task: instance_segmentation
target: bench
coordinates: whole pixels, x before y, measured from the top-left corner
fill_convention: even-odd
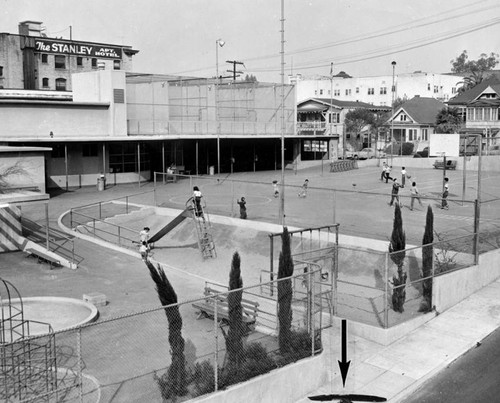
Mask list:
[[[25,249],[25,250],[30,256],[34,256],[38,259],[38,263],[48,263],[52,269],[52,265],[59,266],[60,266],[60,261],[49,255],[39,250],[37,250],[30,248]]]
[[[229,310],[227,298],[227,293],[221,295],[219,291],[209,287],[205,287],[204,294],[207,298],[205,300],[196,302],[191,305],[199,311],[198,319],[203,318],[215,318],[215,300],[217,300],[217,318],[219,322],[227,324],[229,323]],[[245,330],[247,334],[254,330],[255,328],[259,304],[258,302],[243,299],[241,300],[242,312],[242,320],[245,326]]]

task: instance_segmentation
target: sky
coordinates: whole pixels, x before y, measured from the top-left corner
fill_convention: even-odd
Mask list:
[[[73,40],[97,42],[118,45],[129,45],[140,52],[133,59],[134,72],[211,77],[215,76],[217,60],[220,74],[230,75],[227,60],[243,62],[237,68],[245,74],[256,76],[259,81],[281,82],[281,51],[282,45],[281,26],[282,0],[0,0],[0,32],[18,33],[18,23],[27,20],[42,21],[48,36],[69,39],[71,30]],[[441,73],[451,72],[451,61],[467,49],[469,59],[476,60],[483,53],[500,53],[500,0],[283,0],[284,30],[284,81],[291,74],[329,76],[333,62],[333,74],[343,71],[355,77],[392,75],[392,61],[396,62],[396,75],[417,71]],[[226,44],[216,50],[218,39],[222,39]]]

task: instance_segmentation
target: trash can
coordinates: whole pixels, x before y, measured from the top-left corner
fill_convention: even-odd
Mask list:
[[[213,166],[209,166],[209,175],[213,175],[212,176],[215,174],[215,167]]]
[[[103,176],[99,177],[98,176],[97,183],[97,190],[99,191],[103,191],[105,188],[106,178]]]

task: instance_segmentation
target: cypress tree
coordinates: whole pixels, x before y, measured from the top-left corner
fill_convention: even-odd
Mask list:
[[[434,252],[432,242],[433,244],[433,212],[431,207],[429,204],[427,211],[426,218],[426,222],[422,244],[423,244],[422,251],[422,277],[425,278],[432,275],[433,259]],[[433,279],[429,278],[424,280],[422,285],[423,289],[423,301],[420,308],[420,311],[427,312],[432,309],[432,287]]]
[[[397,312],[403,312],[404,310],[403,306],[406,298],[405,286],[407,278],[407,274],[403,270],[405,255],[405,234],[403,228],[403,224],[400,207],[398,203],[396,203],[392,234],[390,240],[389,249],[391,259],[397,267],[397,276],[393,275],[393,290],[392,299],[393,309]]]
[[[155,283],[158,296],[161,303],[165,308],[165,312],[169,325],[169,342],[171,349],[171,364],[168,370],[166,379],[163,377],[158,380],[160,385],[163,397],[168,399],[172,396],[182,396],[186,395],[188,391],[186,386],[187,378],[186,374],[184,350],[185,342],[182,336],[182,319],[177,302],[177,296],[172,286],[160,265],[156,268],[150,261],[145,261],[151,277]]]
[[[243,313],[242,306],[241,304],[243,291],[241,289],[243,286],[240,267],[241,261],[239,253],[235,252],[232,259],[229,281],[228,307],[229,311],[229,327],[228,336],[226,342],[226,346],[228,354],[228,362],[230,367],[233,364],[239,364],[244,360],[243,341],[244,329],[242,317]],[[239,289],[239,291],[231,291]]]
[[[281,352],[284,353],[289,352],[290,348],[291,336],[292,310],[291,306],[292,300],[292,282],[290,278],[293,274],[293,260],[291,255],[290,238],[287,227],[284,227],[282,235],[282,250],[279,255],[278,278],[278,292],[278,309],[279,331],[279,335],[278,339]]]

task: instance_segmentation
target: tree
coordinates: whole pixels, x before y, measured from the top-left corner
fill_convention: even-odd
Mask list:
[[[472,88],[480,83],[484,80],[484,73],[487,71],[493,70],[499,62],[498,58],[498,54],[492,52],[489,56],[483,52],[478,60],[468,60],[468,55],[466,49],[456,59],[449,61],[452,65],[451,72],[469,75],[456,85],[460,85],[458,92],[463,92]]]
[[[433,212],[431,207],[429,204],[427,211],[426,218],[426,222],[422,244],[423,244],[422,251],[422,278],[430,277],[432,275],[433,261],[433,246],[432,244],[434,240],[433,233],[434,233],[433,226]],[[424,279],[422,284],[423,290],[423,301],[419,310],[423,312],[429,312],[432,308],[432,290],[433,278]]]
[[[403,268],[405,256],[405,234],[403,229],[403,225],[400,206],[396,203],[395,208],[395,212],[393,225],[393,229],[389,245],[390,258],[397,267],[397,278],[394,274],[392,283],[393,285],[393,292],[392,299],[393,309],[397,312],[404,312],[403,306],[406,298],[405,286],[407,278],[407,274],[403,272]]]
[[[3,193],[3,189],[8,188],[10,184],[9,183],[9,178],[20,175],[24,176],[28,176],[27,170],[26,172],[21,161],[17,161],[12,165],[5,168],[1,167],[0,170],[0,193]]]
[[[290,278],[293,274],[293,262],[291,254],[290,239],[287,227],[284,227],[282,235],[282,250],[279,255],[278,278],[278,310],[279,332],[279,336],[278,338],[280,350],[283,354],[288,353],[290,349],[291,335],[292,311],[291,307],[292,297],[292,282]]]
[[[243,328],[242,313],[243,313],[241,304],[243,291],[241,289],[243,286],[240,267],[241,262],[240,255],[236,252],[234,252],[232,260],[229,281],[228,307],[229,313],[229,329],[226,344],[228,356],[228,365],[231,369],[232,365],[239,364],[244,360],[243,342],[244,326]]]
[[[449,61],[452,65],[451,71],[454,73],[471,74],[475,72],[482,72],[494,69],[499,62],[498,57],[500,56],[497,54],[492,52],[489,56],[483,52],[478,60],[468,60],[468,55],[465,49],[456,59]]]
[[[392,106],[394,110],[395,113],[404,103],[408,101],[408,100],[407,96],[402,97],[404,98],[399,97],[395,99]]]
[[[361,136],[361,131],[367,126],[371,127],[375,120],[375,116],[373,112],[363,108],[360,108],[349,111],[345,116],[345,128],[346,132],[355,135],[351,137],[351,144],[357,149],[361,148],[363,142]]]
[[[150,261],[145,261],[151,277],[155,283],[158,296],[161,303],[164,307],[169,325],[169,342],[171,350],[171,364],[166,374],[156,379],[160,387],[161,392],[164,399],[168,399],[174,396],[182,396],[186,395],[188,391],[186,385],[188,381],[186,374],[184,350],[185,342],[182,336],[182,319],[177,302],[177,296],[172,286],[160,265],[156,268]]]
[[[258,81],[256,77],[252,74],[248,75],[249,74],[246,74],[243,80],[245,82],[253,82],[257,83]]]
[[[476,71],[470,74],[470,76],[466,77],[461,81],[456,84],[460,86],[458,89],[458,92],[461,93],[466,91],[472,88],[481,83],[484,79],[484,75],[482,71]]]
[[[458,108],[447,108],[445,107],[437,114],[436,119],[436,131],[439,133],[456,133],[460,130],[463,125],[462,119],[459,112]]]

